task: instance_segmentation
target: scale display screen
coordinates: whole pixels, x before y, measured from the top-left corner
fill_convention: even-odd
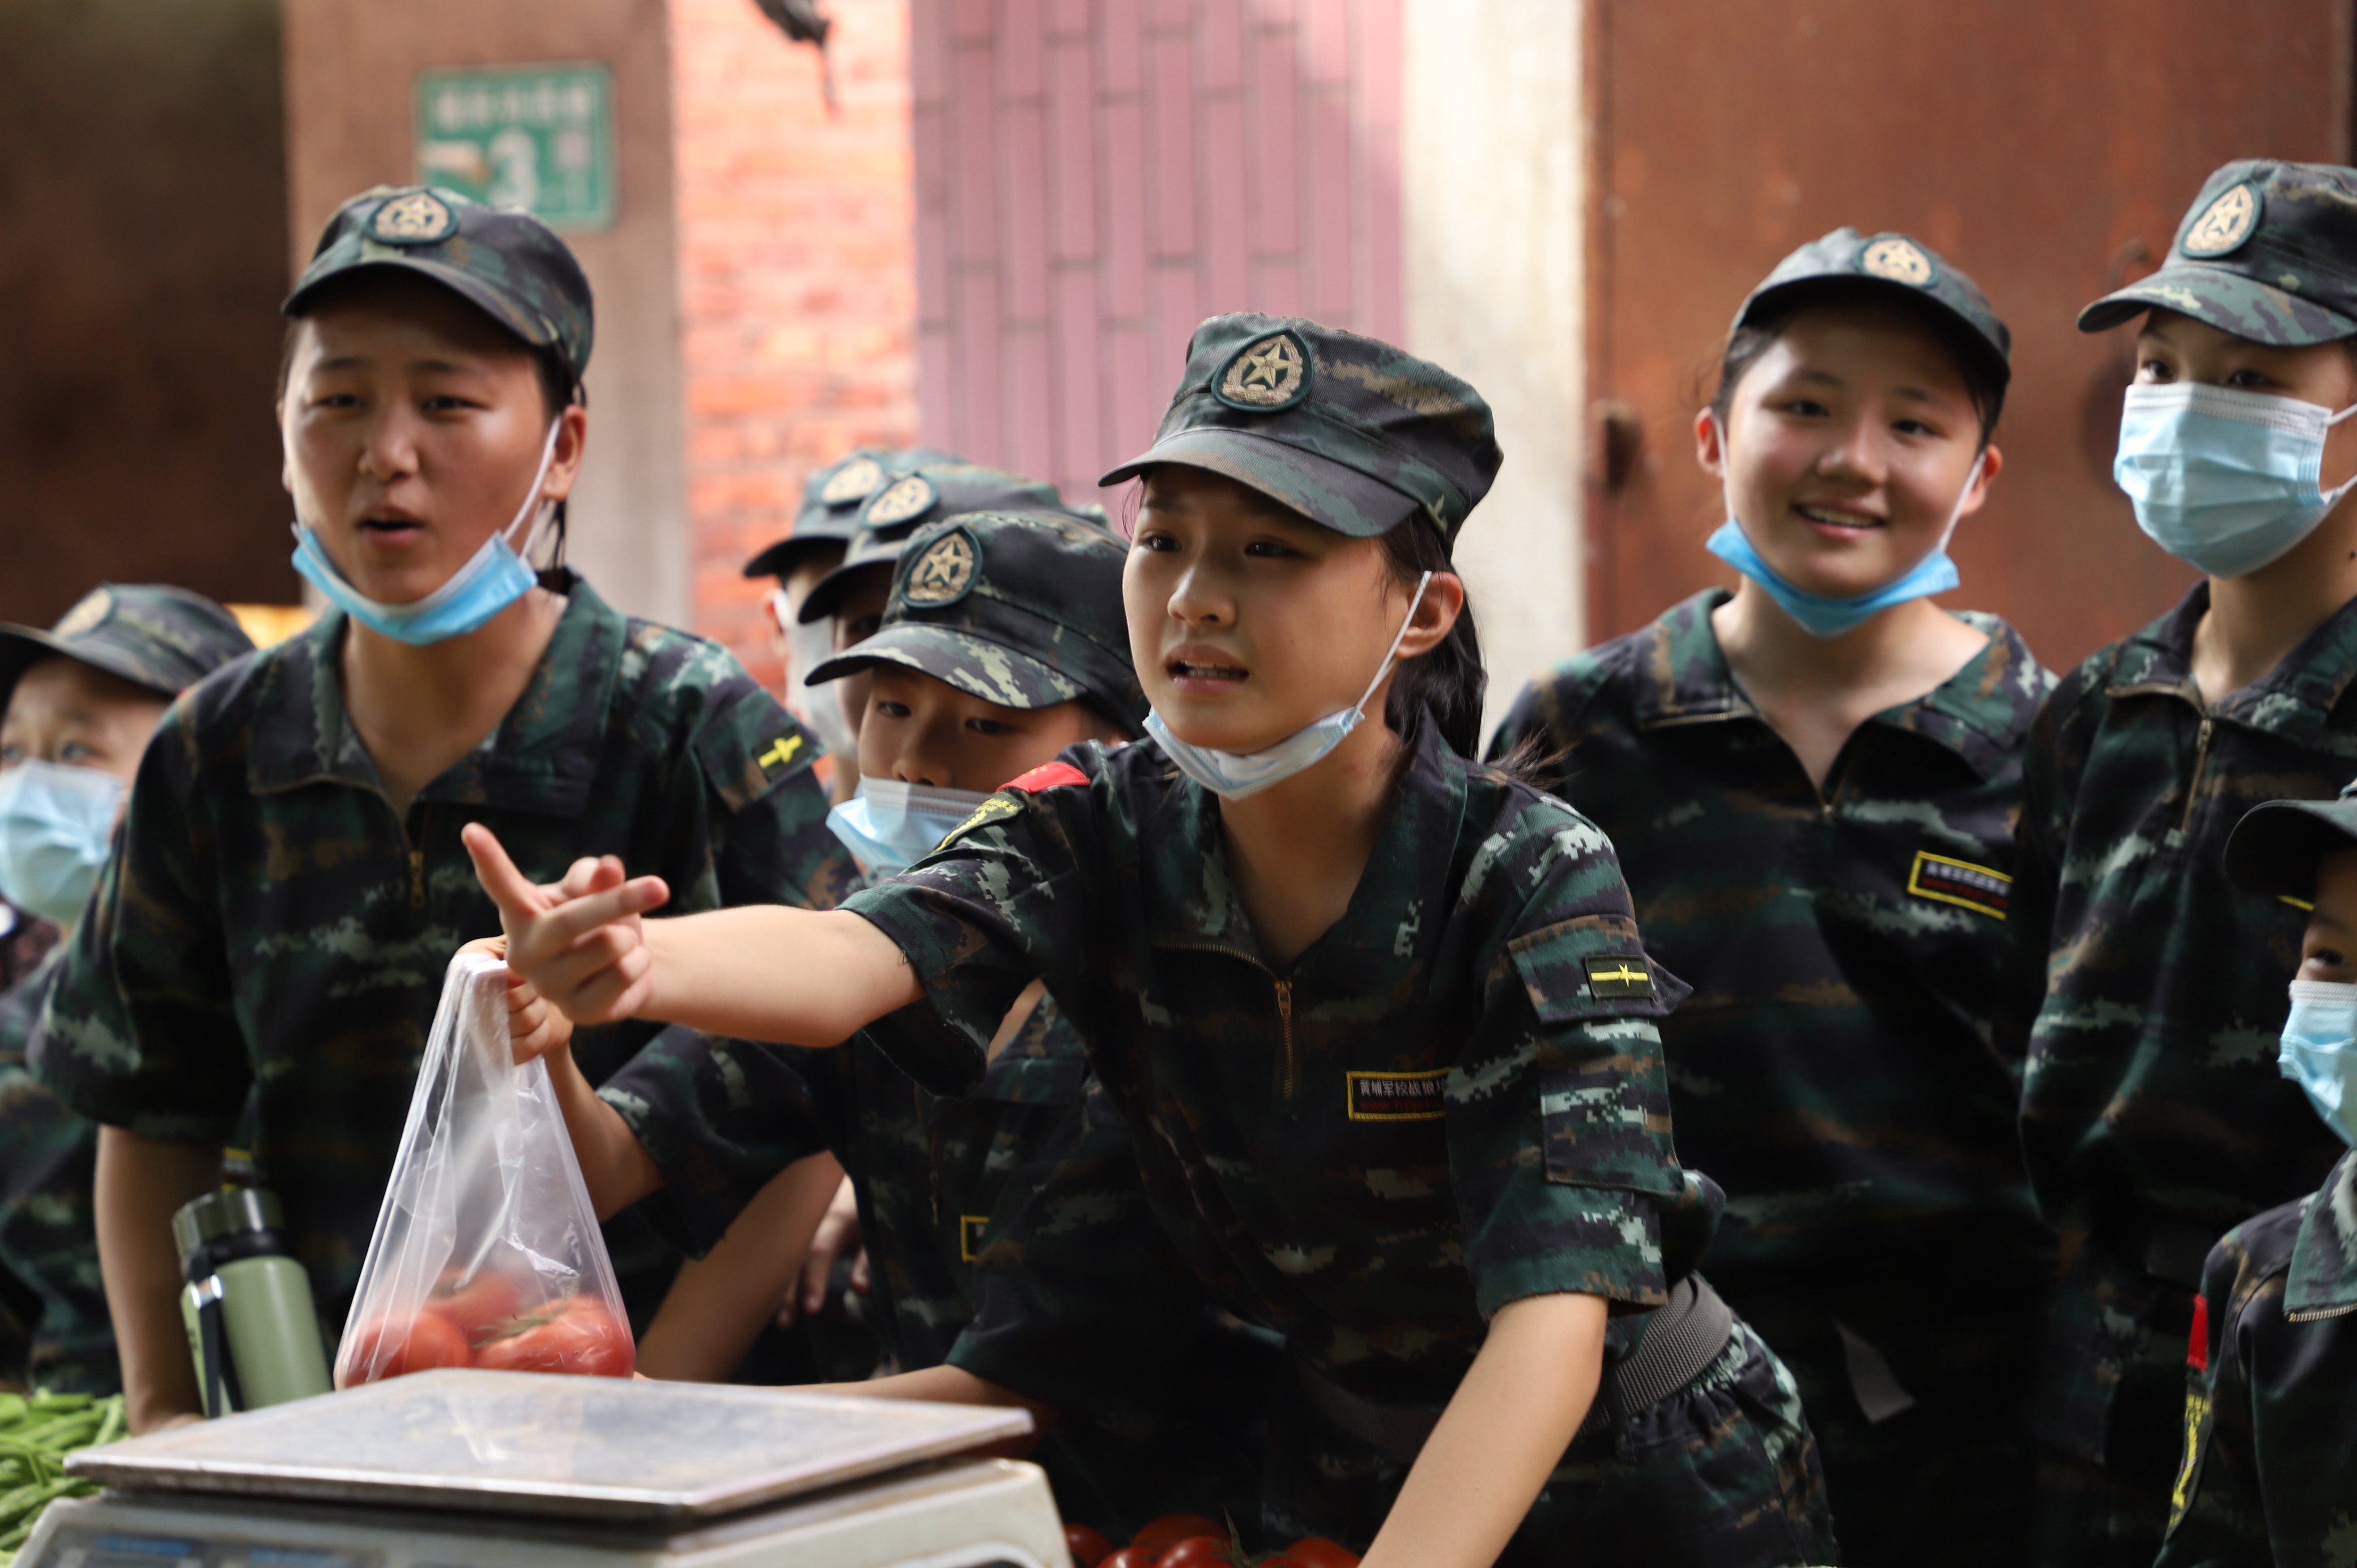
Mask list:
[[[291,1547],[250,1541],[138,1534],[70,1529],[59,1531],[51,1542],[47,1563],[57,1568],[381,1568],[382,1554],[372,1550],[328,1550]]]

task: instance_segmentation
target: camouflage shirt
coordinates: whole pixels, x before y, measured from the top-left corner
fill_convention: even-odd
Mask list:
[[[652,1209],[677,1241],[698,1256],[712,1248],[764,1185],[797,1159],[832,1151],[854,1181],[877,1297],[892,1350],[906,1369],[938,1366],[973,1314],[971,1274],[986,1230],[1012,1176],[1039,1156],[1085,1091],[1087,1067],[1082,1043],[1051,1002],[1044,999],[965,1098],[936,1097],[898,1069],[866,1032],[833,1050],[766,1046],[718,1039],[683,1029],[668,1030],[600,1088],[662,1172],[664,1186]]]
[[[2357,1155],[2345,1155],[2318,1193],[2246,1221],[2227,1234],[2208,1260],[2189,1375],[2185,1456],[2174,1493],[2168,1539],[2156,1568],[2342,1568],[2357,1559]]]
[[[63,951],[54,946],[32,972],[0,995],[0,1305],[23,1326],[21,1348],[0,1363],[0,1380],[74,1391],[110,1392],[120,1387],[120,1374],[99,1264],[91,1204],[96,1147],[96,1125],[70,1112],[34,1079],[26,1065],[26,1045]]]
[[[2222,853],[2232,827],[2254,805],[2276,798],[2330,800],[2357,770],[2357,708],[2344,699],[2357,663],[2357,601],[2341,608],[2259,681],[2207,708],[2190,671],[2194,630],[2209,602],[2205,582],[2166,617],[2087,660],[2062,681],[2032,729],[2012,919],[2030,954],[2047,954],[2042,1002],[2033,985],[2019,1002],[2032,1024],[2023,1099],[2023,1144],[2039,1205],[2059,1228],[2088,1231],[2060,1292],[2038,1423],[2041,1437],[2092,1461],[2103,1459],[2115,1391],[2133,1369],[2174,1378],[2187,1291],[2206,1241],[2247,1217],[2314,1190],[2342,1148],[2276,1067],[2287,979],[2298,967],[2305,915],[2285,903],[2237,891],[2225,878]],[[2168,1264],[2179,1233],[2196,1238],[2188,1265]]]
[[[1730,1195],[1710,1256],[1710,1278],[1737,1301],[1753,1278],[1848,1280],[1970,1250],[1975,1269],[2032,1275],[2049,1264],[2020,1166],[2016,1126],[2021,1038],[2000,1031],[1997,1002],[2016,950],[2006,934],[2024,736],[2052,682],[2014,630],[1995,617],[1967,615],[1990,645],[1927,696],[1876,714],[1846,742],[1822,791],[1737,685],[1709,620],[1727,593],[1714,589],[1676,605],[1652,625],[1592,650],[1541,676],[1520,695],[1491,745],[1499,754],[1534,736],[1549,760],[1544,783],[1608,834],[1630,886],[1649,952],[1695,989],[1663,1027],[1678,1142]]]
[[[331,1325],[341,1322],[379,1208],[449,957],[459,944],[500,929],[457,835],[469,821],[492,827],[528,876],[553,881],[580,854],[617,853],[633,875],[662,875],[678,913],[759,901],[831,905],[854,872],[824,822],[828,800],[808,768],[816,748],[724,650],[696,638],[621,615],[568,575],[569,602],[527,690],[491,735],[395,814],[339,701],[340,615],[210,678],[176,701],[144,757],[114,857],[73,940],[31,1049],[37,1071],[77,1112],[153,1137],[213,1144],[229,1138],[253,1086],[258,1102],[253,1155]],[[575,1048],[593,1082],[607,1076],[651,1036],[651,1025],[583,1031]]]
[[[847,901],[907,953],[930,998],[891,1019],[900,1065],[952,1087],[974,1076],[986,1042],[1021,986],[1039,975],[1083,1035],[1103,1093],[1130,1134],[1145,1200],[1196,1274],[1237,1316],[1282,1332],[1297,1353],[1359,1398],[1404,1403],[1446,1401],[1480,1345],[1489,1314],[1518,1297],[1560,1291],[1598,1294],[1627,1311],[1659,1305],[1706,1241],[1716,1191],[1680,1169],[1673,1152],[1656,1021],[1684,988],[1647,961],[1609,844],[1564,805],[1449,753],[1427,720],[1415,728],[1396,800],[1345,915],[1290,966],[1270,965],[1235,895],[1215,799],[1178,776],[1156,746],[1082,746],[988,800],[932,857]],[[1135,1298],[1101,1266],[1107,1251],[1136,1245],[1135,1222],[1062,1201],[1060,1168],[1032,1203],[1049,1219],[1013,1237],[1022,1267],[990,1271],[1017,1300],[960,1342],[953,1363],[1044,1399],[1101,1345],[1109,1379],[1138,1345],[1082,1331],[1104,1321],[1092,1287]],[[1615,1351],[1632,1336],[1625,1316],[1611,1334]]]

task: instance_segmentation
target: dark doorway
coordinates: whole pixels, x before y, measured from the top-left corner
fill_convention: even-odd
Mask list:
[[[11,0],[0,8],[0,618],[46,625],[98,580],[175,582],[229,600],[291,603],[296,596],[272,403],[288,253],[279,16],[276,0]]]

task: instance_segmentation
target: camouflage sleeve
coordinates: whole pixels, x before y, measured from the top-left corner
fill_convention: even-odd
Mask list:
[[[1492,763],[1505,762],[1520,750],[1520,772],[1538,788],[1559,796],[1566,794],[1572,752],[1584,712],[1606,671],[1592,652],[1580,655],[1534,677],[1523,686],[1491,738],[1487,754]]]
[[[2189,1359],[2182,1457],[2172,1491],[2166,1539],[2154,1568],[2264,1568],[2274,1562],[2261,1488],[2253,1417],[2253,1391],[2242,1352],[2244,1315],[2253,1312],[2281,1314],[2284,1274],[2255,1279],[2234,1231],[2212,1250],[2205,1266],[2196,1332],[2202,1337]],[[2338,1404],[2344,1390],[2328,1395]]]
[[[820,748],[774,699],[730,660],[731,675],[715,683],[708,714],[694,736],[694,751],[720,808],[714,817],[712,853],[722,906],[775,903],[829,909],[840,903],[857,877],[856,863],[828,827],[829,796],[813,768]]]
[[[717,1243],[740,1212],[772,1178],[801,1158],[833,1148],[839,1130],[849,1127],[847,1049],[817,1051],[725,1039],[677,1026],[667,1028],[609,1078],[597,1092],[619,1114],[656,1165],[665,1185],[646,1206],[648,1219],[668,1241],[698,1258]]]
[[[1661,1305],[1674,1276],[1663,1246],[1663,1216],[1694,1201],[1672,1145],[1668,1092],[1658,1021],[1687,989],[1646,958],[1611,846],[1599,830],[1557,802],[1525,797],[1521,820],[1493,837],[1466,878],[1469,891],[1493,876],[1532,890],[1487,970],[1483,1008],[1448,1079],[1446,1093],[1450,1164],[1479,1307],[1487,1316],[1521,1296],[1555,1293],[1588,1294],[1636,1308]]]
[[[23,1066],[23,1047],[61,954],[55,955],[0,998],[0,1291],[21,1325],[12,1354],[0,1356],[0,1380],[20,1377],[30,1386],[48,1386],[63,1391],[110,1393],[121,1386],[112,1326],[99,1266],[91,1201],[97,1127],[64,1108]]]
[[[112,854],[48,999],[28,1053],[35,1073],[68,1106],[83,1116],[154,1138],[212,1145],[227,1141],[245,1106],[252,1074],[244,1037],[236,1016],[217,887],[213,831],[194,787],[197,743],[186,698],[172,706],[144,755]],[[323,970],[339,956],[322,952]]]
[[[926,999],[893,1015],[876,1038],[896,1066],[935,1094],[962,1095],[979,1079],[990,1040],[1024,986],[1042,976],[1067,1013],[1081,1021],[1073,979],[1087,971],[1099,924],[1090,915],[1091,788],[1073,782],[1034,791],[1008,788],[993,795],[932,854],[905,873],[854,894],[844,906],[875,924],[902,950],[924,988]],[[1078,748],[1064,757],[1092,761]]]
[[[1138,1430],[1164,1402],[1159,1372],[1207,1309],[1202,1291],[1150,1209],[1136,1163],[1130,1127],[1093,1081],[1086,1099],[1051,1138],[1039,1159],[1009,1180],[996,1210],[975,1275],[978,1312],[950,1351],[948,1362],[1073,1417],[1121,1433]]]

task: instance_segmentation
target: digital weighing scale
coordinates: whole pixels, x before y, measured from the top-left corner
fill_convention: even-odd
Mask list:
[[[17,1568],[1070,1568],[1060,1524],[1042,1472],[1029,1464],[952,1456],[1031,1430],[1026,1412],[735,1387],[446,1369],[86,1450],[68,1458],[68,1471],[104,1483],[101,1496],[53,1504],[17,1559]]]

